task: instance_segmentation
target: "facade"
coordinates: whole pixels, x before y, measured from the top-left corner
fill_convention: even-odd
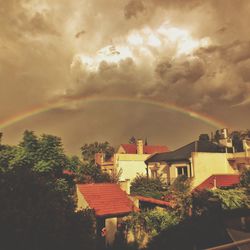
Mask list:
[[[250,160],[248,155],[249,149],[245,152],[235,153],[232,147],[222,145],[206,140],[198,140],[200,141],[195,141],[176,150],[171,152],[156,154],[148,158],[145,162],[147,165],[148,172],[150,177],[154,177],[160,173],[165,180],[167,184],[171,184],[180,175],[185,175],[190,178],[192,178],[192,184],[194,188],[200,185],[209,178],[214,175],[222,175],[226,178],[233,178],[229,176],[236,175],[237,177],[241,168],[249,166]]]
[[[164,146],[149,145],[145,145],[142,140],[137,140],[136,144],[121,144],[117,152],[114,156],[114,165],[115,171],[120,172],[121,174],[120,178],[123,182],[124,180],[128,180],[132,181],[135,178],[137,174],[141,174],[145,175],[147,170],[145,162],[147,158],[151,155],[155,153],[167,152],[169,151],[168,147]]]
[[[135,210],[133,203],[129,198],[125,191],[122,190],[119,185],[115,184],[105,183],[100,184],[77,184],[77,196],[78,200],[77,205],[77,210],[80,210],[88,208],[92,209],[94,211],[97,221],[97,234],[98,244],[103,245],[112,245],[116,235],[119,222],[120,219]]]
[[[112,156],[110,159],[106,160],[105,158],[105,154],[103,153],[96,153],[95,156],[95,164],[100,167],[102,171],[107,173],[111,175],[115,174],[114,173],[114,159]]]
[[[137,140],[136,144],[121,144],[118,149],[114,156],[107,160],[105,160],[105,155],[102,153],[97,153],[95,156],[95,163],[100,167],[103,172],[107,172],[111,175],[116,175],[114,174],[120,173],[120,180],[123,181],[127,180],[131,181],[135,178],[137,174],[141,174],[146,175],[146,167],[145,160],[151,155],[155,153],[167,152],[169,151],[168,147],[164,146],[150,145],[145,145],[142,140]]]

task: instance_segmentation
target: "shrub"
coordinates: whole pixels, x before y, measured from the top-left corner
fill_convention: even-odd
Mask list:
[[[135,179],[131,182],[131,194],[157,198],[161,198],[165,189],[164,188],[164,184],[160,177],[155,179],[151,178],[147,178],[146,176],[142,175],[137,175]]]

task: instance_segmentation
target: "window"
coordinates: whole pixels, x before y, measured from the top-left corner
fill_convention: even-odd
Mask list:
[[[177,173],[178,177],[179,175],[183,175],[188,176],[188,171],[187,166],[180,166],[182,167],[177,167]]]

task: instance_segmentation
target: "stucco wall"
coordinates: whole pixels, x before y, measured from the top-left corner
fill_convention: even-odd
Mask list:
[[[78,188],[79,187],[76,187],[77,191],[76,189],[77,193],[77,206],[76,210],[81,210],[86,208],[90,206],[88,204],[87,202],[84,198],[82,194],[80,192]]]
[[[113,218],[109,218],[105,219],[106,236],[106,245],[112,245],[114,241],[117,230],[117,218],[115,217]]]
[[[172,164],[171,163],[170,170],[170,182],[172,183],[175,178],[177,178],[178,175],[177,170],[178,167],[187,167],[188,174],[189,178],[191,176],[190,173],[190,168],[188,163],[186,162],[180,162]]]
[[[209,153],[193,152],[192,155],[192,160],[194,172],[193,174],[194,176],[193,185],[194,187],[200,184],[201,183],[210,176],[214,174],[233,174],[237,173],[230,165],[227,159],[229,155],[222,153]]]
[[[124,180],[128,179],[131,181],[136,177],[137,173],[141,174],[146,175],[146,165],[144,161],[147,159],[148,155],[144,154],[140,155],[134,154],[115,154],[115,158],[114,156],[115,161],[115,165],[116,171],[120,171],[118,170],[122,169],[122,173],[120,179],[120,180]]]

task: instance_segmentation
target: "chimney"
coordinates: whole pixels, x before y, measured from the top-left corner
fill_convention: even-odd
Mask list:
[[[137,154],[143,154],[143,140],[142,139],[138,139],[136,144],[137,146]]]
[[[250,140],[248,139],[244,139],[243,141],[242,139],[243,148],[246,154],[247,157],[248,155],[248,153],[250,149]]]
[[[221,136],[222,138],[220,139],[227,139],[228,137],[228,129],[226,128],[224,128],[220,130]]]

